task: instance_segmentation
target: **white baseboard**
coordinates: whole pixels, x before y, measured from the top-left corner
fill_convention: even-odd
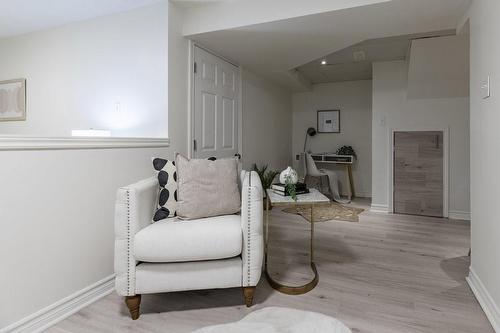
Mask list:
[[[470,212],[458,211],[451,211],[450,209],[448,216],[449,219],[464,220],[471,220],[471,216]]]
[[[456,211],[449,211],[448,216],[449,219],[462,220],[470,220],[470,212]],[[371,212],[378,213],[385,213],[385,214],[389,213],[389,207],[386,205],[376,204],[372,204],[370,210]]]
[[[367,192],[363,192],[357,191],[355,193],[355,197],[364,198],[371,198],[372,196],[372,194]],[[341,193],[341,196],[346,197],[348,196],[348,193]]]
[[[472,268],[469,269],[469,275],[466,279],[470,287],[490,322],[495,332],[500,333],[500,310],[498,306],[494,301],[482,282]]]
[[[372,204],[370,208],[370,212],[378,213],[382,213],[387,214],[389,213],[389,209],[387,205],[373,204]]]
[[[54,325],[92,303],[109,294],[114,290],[114,274],[64,298],[59,301],[24,318],[19,321],[1,329],[0,333],[13,332],[41,332],[49,327]]]

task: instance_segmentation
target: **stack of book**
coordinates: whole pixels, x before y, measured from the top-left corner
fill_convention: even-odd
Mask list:
[[[273,184],[271,187],[274,193],[285,196],[290,196],[290,194],[286,189],[286,185],[284,184],[279,183],[277,184]],[[297,195],[309,193],[309,189],[307,187],[305,183],[300,183],[300,182],[295,185],[296,189],[296,193]]]

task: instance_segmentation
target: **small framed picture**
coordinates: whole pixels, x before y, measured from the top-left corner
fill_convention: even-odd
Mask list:
[[[340,133],[340,110],[317,110],[317,125],[318,133]]]
[[[19,121],[26,120],[26,79],[14,79],[12,80],[0,81],[0,121]]]

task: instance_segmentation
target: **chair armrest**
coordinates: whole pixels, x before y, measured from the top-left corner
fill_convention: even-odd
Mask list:
[[[245,172],[242,183],[241,225],[242,223],[243,237],[242,257],[243,267],[243,271],[242,286],[256,286],[260,279],[264,254],[263,225],[263,191],[260,179],[258,175],[255,171],[242,171],[242,176]]]
[[[133,243],[134,237],[137,232],[151,223],[156,205],[158,190],[158,182],[156,178],[152,177],[130,185],[118,189],[117,194],[115,208],[115,253],[114,268],[116,276],[115,281],[115,287],[118,294],[122,296],[130,296],[135,295],[135,267],[137,263],[133,254]]]

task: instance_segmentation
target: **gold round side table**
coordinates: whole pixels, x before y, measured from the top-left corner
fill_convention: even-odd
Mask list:
[[[316,189],[310,189],[310,193],[298,195],[297,197],[297,201],[295,201],[289,196],[283,196],[275,193],[269,189],[267,191],[266,205],[265,230],[265,259],[264,263],[265,269],[265,274],[268,281],[272,288],[280,292],[290,295],[297,295],[304,294],[312,290],[319,283],[319,275],[314,260],[314,205],[319,204],[325,204],[330,202],[330,200]],[[277,207],[296,206],[311,206],[310,231],[310,266],[314,274],[314,276],[312,280],[305,284],[300,286],[293,286],[285,285],[273,279],[269,273],[268,268],[268,255],[269,233],[269,211],[270,205]]]

